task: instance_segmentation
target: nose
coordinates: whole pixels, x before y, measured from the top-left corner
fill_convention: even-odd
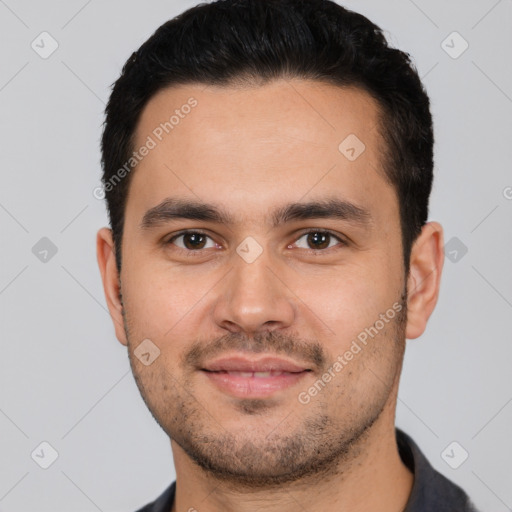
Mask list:
[[[242,332],[248,335],[289,328],[293,324],[296,314],[296,308],[293,301],[294,295],[287,287],[285,276],[279,270],[279,265],[272,265],[271,259],[265,251],[254,261],[249,262],[234,254],[233,268],[218,285],[218,296],[214,308],[214,320],[218,326],[230,332]]]

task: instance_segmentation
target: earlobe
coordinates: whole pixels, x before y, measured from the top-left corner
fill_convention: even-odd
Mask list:
[[[100,229],[97,234],[96,246],[97,252],[97,259],[103,284],[104,291],[107,304],[114,326],[117,338],[123,345],[127,345],[127,342],[123,319],[123,306],[120,299],[120,281],[115,256],[115,251],[111,229],[105,227]]]
[[[422,231],[412,246],[410,261],[410,270],[407,283],[408,299],[408,312],[406,334],[406,338],[411,339],[417,338],[424,332],[428,320],[436,305],[440,288],[440,282],[444,260],[443,228],[438,222],[429,222],[423,226]]]

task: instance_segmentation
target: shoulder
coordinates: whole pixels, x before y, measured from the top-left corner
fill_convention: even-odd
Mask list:
[[[438,512],[478,512],[464,490],[459,486],[434,469],[418,446],[411,437],[396,427],[396,437],[400,455],[403,461],[414,474],[413,488],[404,512],[420,512],[434,510]]]
[[[175,489],[176,482],[173,482],[170,486],[166,488],[162,494],[152,502],[137,510],[136,512],[169,512],[172,506],[174,501]]]

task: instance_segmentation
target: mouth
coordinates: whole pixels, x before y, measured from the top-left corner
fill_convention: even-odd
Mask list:
[[[258,359],[249,359],[245,357],[225,357],[208,363],[200,371],[205,375],[209,382],[216,386],[219,390],[238,398],[265,398],[296,384],[306,376],[312,369],[289,360],[272,357],[265,357]]]

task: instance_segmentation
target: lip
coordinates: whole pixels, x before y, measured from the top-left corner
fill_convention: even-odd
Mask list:
[[[311,370],[306,366],[281,358],[267,356],[256,359],[250,359],[239,357],[223,357],[207,363],[201,371],[218,389],[235,397],[242,398],[264,398],[294,385],[305,377]]]

